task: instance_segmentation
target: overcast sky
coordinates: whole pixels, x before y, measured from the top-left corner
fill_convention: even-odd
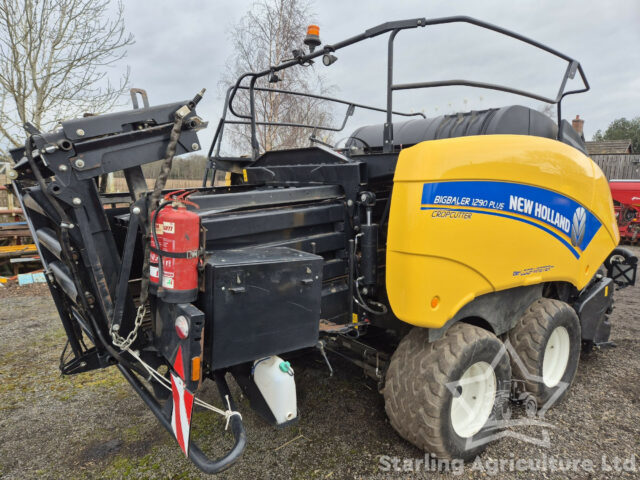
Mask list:
[[[585,119],[585,134],[588,140],[597,129],[603,129],[615,118],[640,116],[640,0],[599,0],[566,1],[554,0],[518,1],[460,0],[452,1],[388,0],[350,1],[326,0],[316,2],[313,7],[323,43],[334,43],[386,21],[409,18],[467,15],[510,29],[555,48],[581,62],[591,86],[589,93],[568,97],[563,103],[563,117],[570,120],[578,114]],[[120,67],[130,66],[132,86],[147,89],[152,105],[189,98],[204,86],[209,90],[198,109],[200,115],[211,122],[208,132],[200,136],[204,142],[210,141],[212,130],[222,111],[219,83],[224,66],[232,52],[229,39],[231,28],[253,4],[252,0],[217,1],[189,0],[138,0],[126,2],[126,25],[137,41]],[[445,25],[400,33],[396,41],[395,81],[402,82],[463,78],[499,83],[531,90],[554,97],[562,77],[564,64],[512,39],[468,25]],[[327,68],[318,61],[313,68],[319,69],[329,83],[337,86],[335,96],[359,102],[383,106],[385,102],[386,63],[386,36],[340,51],[335,64]],[[542,103],[506,94],[462,87],[450,87],[425,91],[399,92],[394,99],[396,108],[423,111],[428,116],[521,103],[538,109]],[[383,118],[359,115],[347,127],[347,133],[363,122],[381,122]]]

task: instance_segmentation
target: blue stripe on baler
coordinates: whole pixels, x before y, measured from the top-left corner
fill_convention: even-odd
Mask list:
[[[556,233],[549,229],[539,224],[529,220],[502,213],[490,211],[482,211],[470,209],[456,208],[428,207],[421,207],[422,210],[439,210],[460,211],[497,216],[519,221],[533,226],[542,230],[551,235],[561,242],[569,249],[576,259],[580,259],[580,255],[572,245]]]
[[[601,225],[598,219],[583,205],[563,195],[540,187],[500,181],[452,181],[442,182],[424,183],[422,197],[422,209],[451,209],[498,216],[523,222],[539,228],[560,241],[578,258],[580,254],[572,245],[554,231],[539,224],[509,214],[515,214],[533,219],[555,228],[570,237],[571,233],[571,224],[575,211],[581,207],[585,210],[585,231],[581,242],[577,247],[582,251],[586,249]],[[511,204],[513,199],[524,199],[519,203]],[[474,208],[482,208],[490,211],[471,210]],[[524,208],[515,208],[524,204]]]

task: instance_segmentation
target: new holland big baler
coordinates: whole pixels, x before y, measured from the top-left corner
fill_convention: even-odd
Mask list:
[[[343,41],[322,46],[316,28],[310,28],[305,41],[311,50],[263,71],[244,74],[227,93],[224,112],[216,130],[202,187],[178,191],[164,190],[174,157],[201,149],[197,132],[206,125],[195,112],[203,92],[188,100],[152,107],[143,92],[135,90],[133,110],[65,121],[53,132],[41,132],[27,124],[26,147],[14,150],[13,184],[39,251],[50,290],[68,338],[61,368],[63,375],[116,366],[186,454],[203,472],[216,473],[238,461],[248,439],[226,380],[231,374],[257,413],[273,425],[285,426],[298,420],[292,352],[321,355],[331,369],[329,357],[336,353],[362,367],[381,389],[392,426],[407,440],[438,457],[473,458],[503,426],[502,398],[528,398],[543,411],[564,395],[576,372],[580,349],[608,346],[614,289],[634,283],[637,258],[620,247],[609,187],[600,169],[586,156],[581,138],[560,116],[563,97],[589,89],[582,67],[573,59],[526,37],[468,17],[390,21]],[[401,32],[449,23],[468,23],[518,40],[567,62],[558,94],[549,98],[509,87],[464,80],[396,84],[393,77],[394,40]],[[285,69],[311,65],[318,57],[331,66],[338,50],[382,34],[389,35],[386,109],[305,93],[288,92],[262,84]],[[513,106],[432,118],[392,110],[394,91],[466,84],[525,96],[558,105],[558,124],[533,109]],[[347,107],[341,127],[256,120],[255,98],[261,94],[308,96]],[[232,449],[213,461],[190,439],[192,411],[202,406],[224,416],[236,439]],[[300,128],[312,131],[309,148],[261,152],[256,129],[265,124],[278,128]],[[315,136],[317,130],[341,131],[356,108],[384,113],[384,123],[355,129],[344,147],[322,145]],[[251,138],[248,156],[222,157],[219,150],[226,124],[246,125]],[[120,171],[126,176],[128,192],[103,194],[106,174]],[[214,380],[221,395],[217,408],[197,397],[203,380]],[[152,191],[148,191],[141,166],[162,158],[162,169]],[[249,112],[238,111],[237,92],[248,92]],[[566,91],[567,82],[578,74],[584,86]],[[213,177],[227,179],[226,184],[210,185]],[[138,93],[145,103],[138,109]]]

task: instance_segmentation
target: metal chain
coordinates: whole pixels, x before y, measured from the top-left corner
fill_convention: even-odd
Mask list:
[[[174,123],[170,133],[170,137],[161,166],[161,171],[156,180],[149,202],[149,212],[153,212],[157,207],[164,187],[171,171],[172,162],[175,155],[185,117],[191,112],[202,96],[204,88],[193,100],[176,111],[174,115]],[[148,277],[149,266],[150,234],[148,233],[149,238],[145,238],[144,245],[143,269],[141,281],[140,302],[137,312],[134,327],[129,333],[125,339],[117,333],[121,325],[115,324],[111,327],[110,332],[112,343],[123,351],[127,351],[136,339],[138,331],[141,325],[146,312],[146,304],[148,296],[149,275]],[[150,225],[150,229],[154,229],[156,225]],[[158,258],[162,263],[162,257]]]
[[[146,313],[146,303],[148,296],[148,288],[149,278],[147,273],[149,268],[149,240],[145,238],[144,247],[143,273],[141,281],[140,306],[138,308],[133,328],[129,333],[125,339],[118,334],[119,325],[113,325],[110,330],[110,334],[112,339],[112,343],[123,351],[127,351],[137,338],[137,334]],[[167,146],[165,157],[163,160],[161,172],[156,180],[153,192],[150,201],[150,207],[149,211],[153,211],[157,206],[160,196],[171,170],[172,161],[176,151],[184,118],[191,111],[187,108],[185,112],[185,106],[176,112],[173,126],[170,135],[170,140]],[[150,228],[155,228],[155,225],[150,225]]]
[[[170,138],[162,164],[161,171],[156,180],[151,196],[149,200],[148,213],[151,214],[158,206],[162,192],[171,170],[172,163],[180,136],[182,126],[185,113],[181,111],[186,107],[182,107],[176,113],[173,127],[170,134]],[[145,221],[148,225],[147,234],[144,239],[144,245],[143,262],[141,282],[140,297],[139,301],[141,305],[146,303],[148,296],[149,283],[150,253],[150,240],[153,235],[152,231],[155,227],[146,218]],[[157,249],[162,247],[156,244]]]
[[[121,337],[117,332],[119,329],[119,325],[113,325],[110,330],[110,334],[112,339],[112,343],[123,351],[127,351],[136,339],[137,337],[137,333],[142,323],[143,319],[146,314],[146,306],[141,304],[138,308],[136,317],[133,329],[129,333],[126,338]]]

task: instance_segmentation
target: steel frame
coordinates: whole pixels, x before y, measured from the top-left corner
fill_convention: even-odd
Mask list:
[[[393,111],[393,91],[451,86],[467,86],[495,90],[522,96],[557,105],[558,123],[559,128],[561,121],[561,101],[568,95],[586,92],[590,87],[580,63],[568,56],[554,49],[520,34],[489,23],[466,16],[452,16],[431,19],[419,18],[383,23],[355,36],[334,44],[328,44],[306,55],[299,51],[294,51],[294,58],[258,72],[248,72],[240,76],[234,85],[227,90],[224,109],[209,150],[209,157],[215,160],[237,160],[221,158],[219,154],[225,124],[249,124],[251,128],[251,160],[255,161],[260,153],[256,133],[256,125],[270,125],[333,131],[342,131],[354,107],[386,112],[386,119],[384,131],[384,153],[393,153],[393,115],[424,115],[399,112]],[[393,84],[394,56],[394,44],[396,36],[404,30],[453,23],[466,23],[507,36],[542,50],[567,62],[556,97],[547,97],[531,92],[497,84],[460,79],[399,84]],[[273,76],[276,72],[299,65],[308,65],[319,57],[360,42],[389,32],[387,59],[386,109],[358,104],[326,96],[276,89],[257,87],[256,83],[259,78]],[[349,105],[344,119],[340,127],[309,125],[287,122],[269,122],[256,120],[255,99],[255,91],[265,91],[309,97]],[[249,89],[250,112],[246,114],[236,112],[233,102],[240,89]],[[584,87],[565,92],[567,81],[574,78],[578,72]],[[208,175],[213,166],[209,165],[202,185],[206,185]],[[227,120],[228,111],[236,117],[243,120]],[[562,129],[558,128],[558,140],[562,140]],[[245,79],[249,79],[249,86],[241,85]]]

